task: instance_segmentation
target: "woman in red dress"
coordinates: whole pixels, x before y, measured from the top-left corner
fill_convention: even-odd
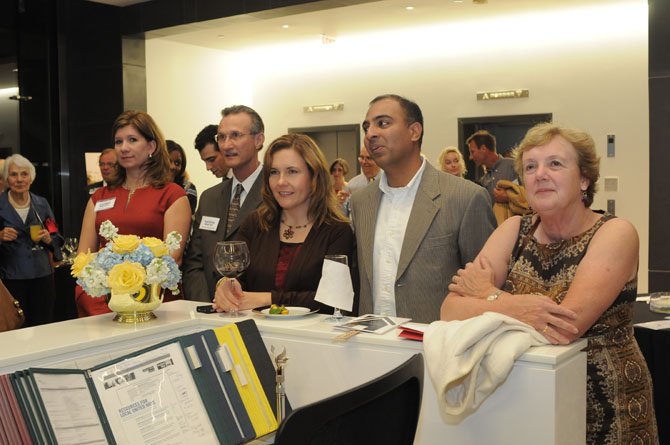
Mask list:
[[[100,224],[107,219],[118,228],[120,234],[132,234],[142,237],[154,237],[162,239],[173,230],[182,234],[182,246],[171,255],[180,264],[190,228],[191,216],[190,206],[183,188],[171,181],[169,158],[164,137],[151,116],[141,111],[126,111],[115,120],[112,131],[119,166],[118,175],[93,194],[87,205],[83,219],[78,252],[95,251],[104,246],[105,240],[98,235]],[[110,312],[104,298],[92,298],[77,285],[75,296],[79,317]],[[175,298],[168,292],[165,297],[166,302]]]

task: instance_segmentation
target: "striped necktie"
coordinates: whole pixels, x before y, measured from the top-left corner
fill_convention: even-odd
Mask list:
[[[236,187],[234,195],[228,210],[226,232],[226,237],[230,234],[233,223],[237,217],[240,207],[240,200],[241,194],[244,189],[242,184],[238,183]]]

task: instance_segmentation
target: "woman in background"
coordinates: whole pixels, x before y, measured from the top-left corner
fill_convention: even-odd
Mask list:
[[[272,304],[300,306],[324,310],[325,306],[313,300],[321,277],[324,256],[328,254],[348,255],[350,265],[354,242],[353,234],[347,218],[343,216],[334,194],[324,155],[312,139],[302,134],[283,135],[274,141],[266,151],[263,164],[264,184],[262,191],[263,202],[257,211],[248,216],[240,227],[237,239],[246,242],[249,248],[251,261],[250,265],[239,281],[223,279],[218,282],[213,306],[217,311],[244,310]]]
[[[453,277],[450,291],[441,308],[441,319],[446,320],[462,320],[490,311],[499,312],[529,324],[554,344],[566,344],[580,338],[587,338],[587,428],[586,443],[599,445],[630,443],[659,444],[650,375],[633,333],[632,320],[637,291],[637,273],[639,258],[639,240],[635,228],[627,221],[609,214],[601,214],[590,210],[599,176],[599,163],[593,139],[583,131],[542,123],[530,129],[519,146],[515,161],[517,173],[523,177],[528,200],[535,214],[511,217],[503,222],[491,236],[476,259]]]
[[[164,239],[169,232],[176,231],[182,235],[181,247],[171,254],[179,265],[190,228],[191,216],[190,206],[183,188],[171,181],[170,165],[164,137],[151,116],[141,111],[126,111],[117,117],[113,125],[112,133],[119,166],[117,175],[104,187],[96,191],[88,202],[83,219],[78,252],[96,251],[104,246],[105,240],[97,234],[102,221],[109,220],[118,228],[120,234],[132,234],[141,237],[153,237]],[[104,298],[92,298],[77,285],[76,300],[79,316],[85,316],[110,312]],[[168,291],[165,296],[166,302],[175,298]]]
[[[345,178],[349,171],[349,166],[346,160],[338,157],[330,166],[330,172],[332,179],[333,187],[337,199],[345,216],[348,216],[350,212],[349,203],[350,192],[347,186],[348,184],[345,179]]]
[[[186,170],[186,155],[182,147],[177,143],[171,140],[166,140],[166,142],[170,163],[170,170],[172,177],[172,181],[179,185],[185,190],[190,206],[192,214],[195,213],[197,206],[197,191],[195,185],[189,180],[189,176]]]
[[[25,312],[25,326],[35,326],[52,322],[54,315],[55,292],[52,262],[62,261],[61,247],[63,242],[58,232],[53,213],[46,199],[30,192],[30,188],[36,177],[35,167],[29,160],[17,153],[6,159],[2,172],[8,190],[0,196],[0,276],[9,291],[19,303]]]
[[[450,146],[442,150],[438,158],[438,164],[440,169],[444,172],[457,176],[463,177],[467,172],[464,159],[460,151],[456,147]]]

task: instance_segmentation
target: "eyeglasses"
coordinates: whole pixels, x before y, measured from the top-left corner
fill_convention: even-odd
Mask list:
[[[373,161],[373,158],[369,156],[359,156],[358,158],[359,162]]]
[[[238,141],[241,137],[257,134],[252,132],[248,133],[242,133],[234,131],[227,135],[223,133],[216,133],[215,138],[216,142],[220,144],[224,143],[228,140],[234,142]]]
[[[111,168],[115,168],[117,164],[118,163],[112,162],[100,162],[99,165],[100,168],[106,167]]]

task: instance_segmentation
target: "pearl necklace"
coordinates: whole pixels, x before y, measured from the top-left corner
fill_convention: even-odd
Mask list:
[[[286,240],[292,239],[293,238],[295,233],[294,229],[301,229],[305,228],[310,224],[309,222],[303,225],[298,225],[294,226],[286,224],[284,220],[282,218],[281,223],[287,227],[282,233],[282,237]]]

